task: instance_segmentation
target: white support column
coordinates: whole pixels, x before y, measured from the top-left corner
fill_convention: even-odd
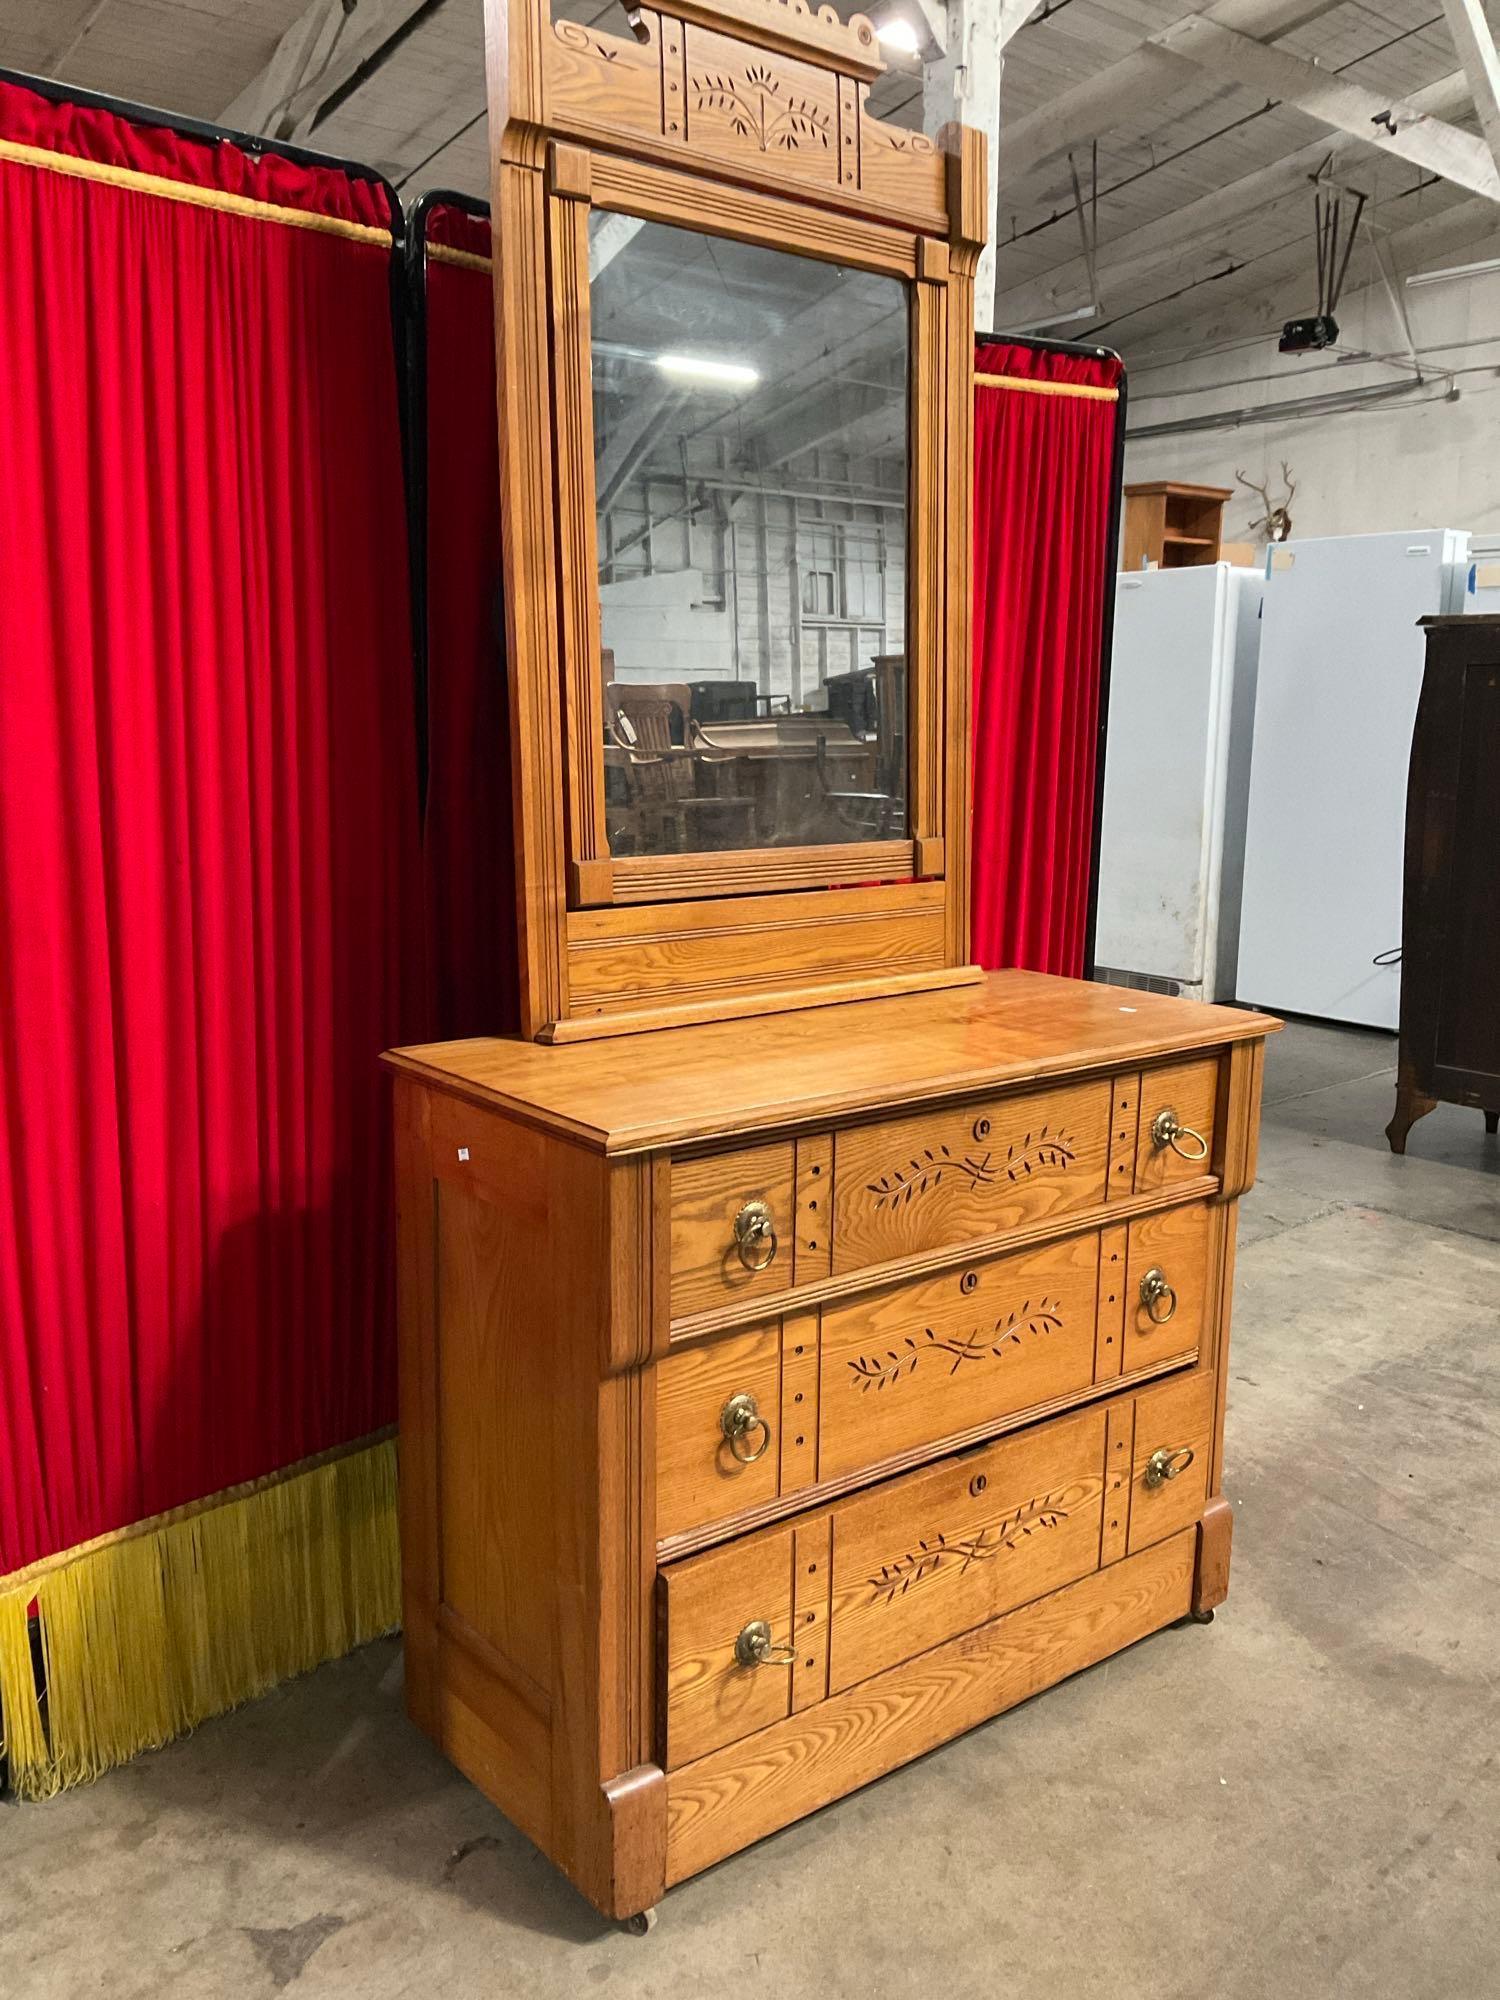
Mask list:
[[[934,138],[943,125],[956,119],[986,133],[989,183],[988,204],[989,238],[979,264],[975,284],[975,316],[977,329],[988,331],[992,326],[995,283],[995,197],[999,159],[1000,91],[1004,45],[1037,9],[1040,0],[947,0],[945,46],[935,59],[924,64],[923,121],[925,131]]]
[[[1444,9],[1459,59],[1469,83],[1481,130],[1496,165],[1500,169],[1500,64],[1493,35],[1479,0],[1444,0]]]

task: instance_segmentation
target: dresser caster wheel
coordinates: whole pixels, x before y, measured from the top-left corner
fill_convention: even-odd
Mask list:
[[[654,1906],[622,1920],[622,1928],[631,1935],[644,1937],[654,1930],[658,1924],[659,1909]]]
[[[1213,1608],[1191,1611],[1188,1615],[1188,1622],[1200,1625],[1207,1625],[1214,1622],[1215,1612]]]

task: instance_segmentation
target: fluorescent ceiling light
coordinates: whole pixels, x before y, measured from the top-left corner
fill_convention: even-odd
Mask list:
[[[751,387],[761,378],[757,370],[749,366],[679,353],[662,353],[655,356],[655,365],[665,374],[727,386]]]
[[[876,32],[879,41],[899,52],[911,55],[917,54],[921,46],[921,40],[916,27],[908,18],[900,15],[887,16],[877,27]]]

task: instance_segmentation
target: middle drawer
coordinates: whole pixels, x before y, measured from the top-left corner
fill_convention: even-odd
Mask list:
[[[1201,1202],[869,1292],[679,1349],[657,1369],[657,1535],[666,1542],[826,1482],[841,1481],[1066,1404],[1098,1387],[1195,1360],[1203,1336],[1212,1210]]]

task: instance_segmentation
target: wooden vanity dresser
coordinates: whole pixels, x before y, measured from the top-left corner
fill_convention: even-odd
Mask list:
[[[871,25],[791,0],[684,0],[591,26],[551,17],[546,0],[489,0],[500,456],[518,898],[521,1034],[396,1051],[405,1679],[411,1716],[604,1913],[638,1919],[676,1882],[1226,1593],[1231,1519],[1220,1485],[1236,1204],[1253,1177],[1266,1017],[1017,971],[985,976],[967,962],[972,283],[987,211],[982,144],[957,126],[932,139],[869,116],[881,63]]]

